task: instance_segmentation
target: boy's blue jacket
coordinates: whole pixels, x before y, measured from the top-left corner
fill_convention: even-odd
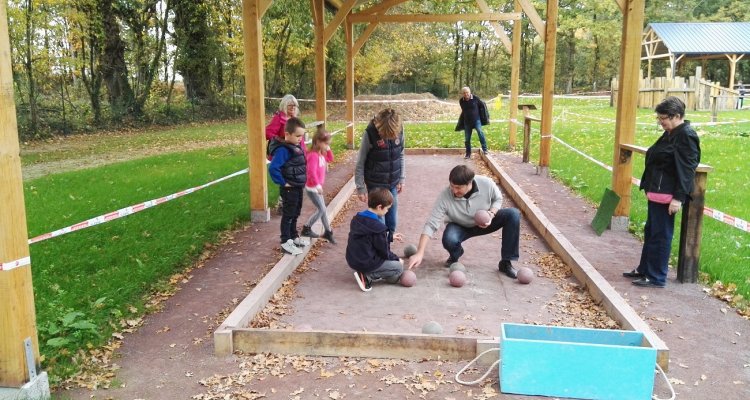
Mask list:
[[[390,243],[388,240],[388,227],[378,219],[377,215],[368,210],[359,213],[355,215],[351,222],[346,252],[346,259],[349,266],[355,270],[366,273],[374,270],[381,266],[385,260],[399,260],[398,256],[390,251]]]

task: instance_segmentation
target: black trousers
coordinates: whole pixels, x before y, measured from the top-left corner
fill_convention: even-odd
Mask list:
[[[282,199],[282,214],[280,226],[280,235],[281,243],[283,243],[290,239],[296,239],[299,235],[297,231],[297,220],[301,212],[303,197],[303,187],[280,187],[280,195]]]

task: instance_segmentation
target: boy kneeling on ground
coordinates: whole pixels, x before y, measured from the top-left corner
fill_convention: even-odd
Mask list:
[[[381,279],[389,283],[398,283],[403,270],[403,261],[390,250],[390,242],[388,238],[389,231],[387,227],[379,218],[387,213],[393,202],[393,197],[389,190],[382,188],[376,188],[368,193],[368,209],[356,214],[351,221],[346,252],[346,259],[349,266],[355,271],[354,275],[359,287],[363,291],[370,291],[372,282]],[[404,239],[401,233],[394,233],[393,238],[400,241]]]

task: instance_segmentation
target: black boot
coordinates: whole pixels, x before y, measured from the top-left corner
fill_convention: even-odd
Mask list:
[[[333,233],[332,230],[326,230],[324,233],[323,238],[330,242],[332,244],[336,244],[336,242],[333,237]]]
[[[319,238],[320,236],[316,233],[312,231],[311,227],[304,225],[303,226],[301,233],[302,236],[306,236],[312,238]]]

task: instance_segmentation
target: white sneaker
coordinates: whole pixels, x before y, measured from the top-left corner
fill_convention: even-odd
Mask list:
[[[294,239],[293,240],[293,244],[299,247],[305,247],[310,245],[310,241],[309,240],[302,237],[298,237]]]
[[[296,256],[303,253],[300,249],[299,250],[292,239],[288,239],[287,241],[281,244],[281,247],[285,252]]]

